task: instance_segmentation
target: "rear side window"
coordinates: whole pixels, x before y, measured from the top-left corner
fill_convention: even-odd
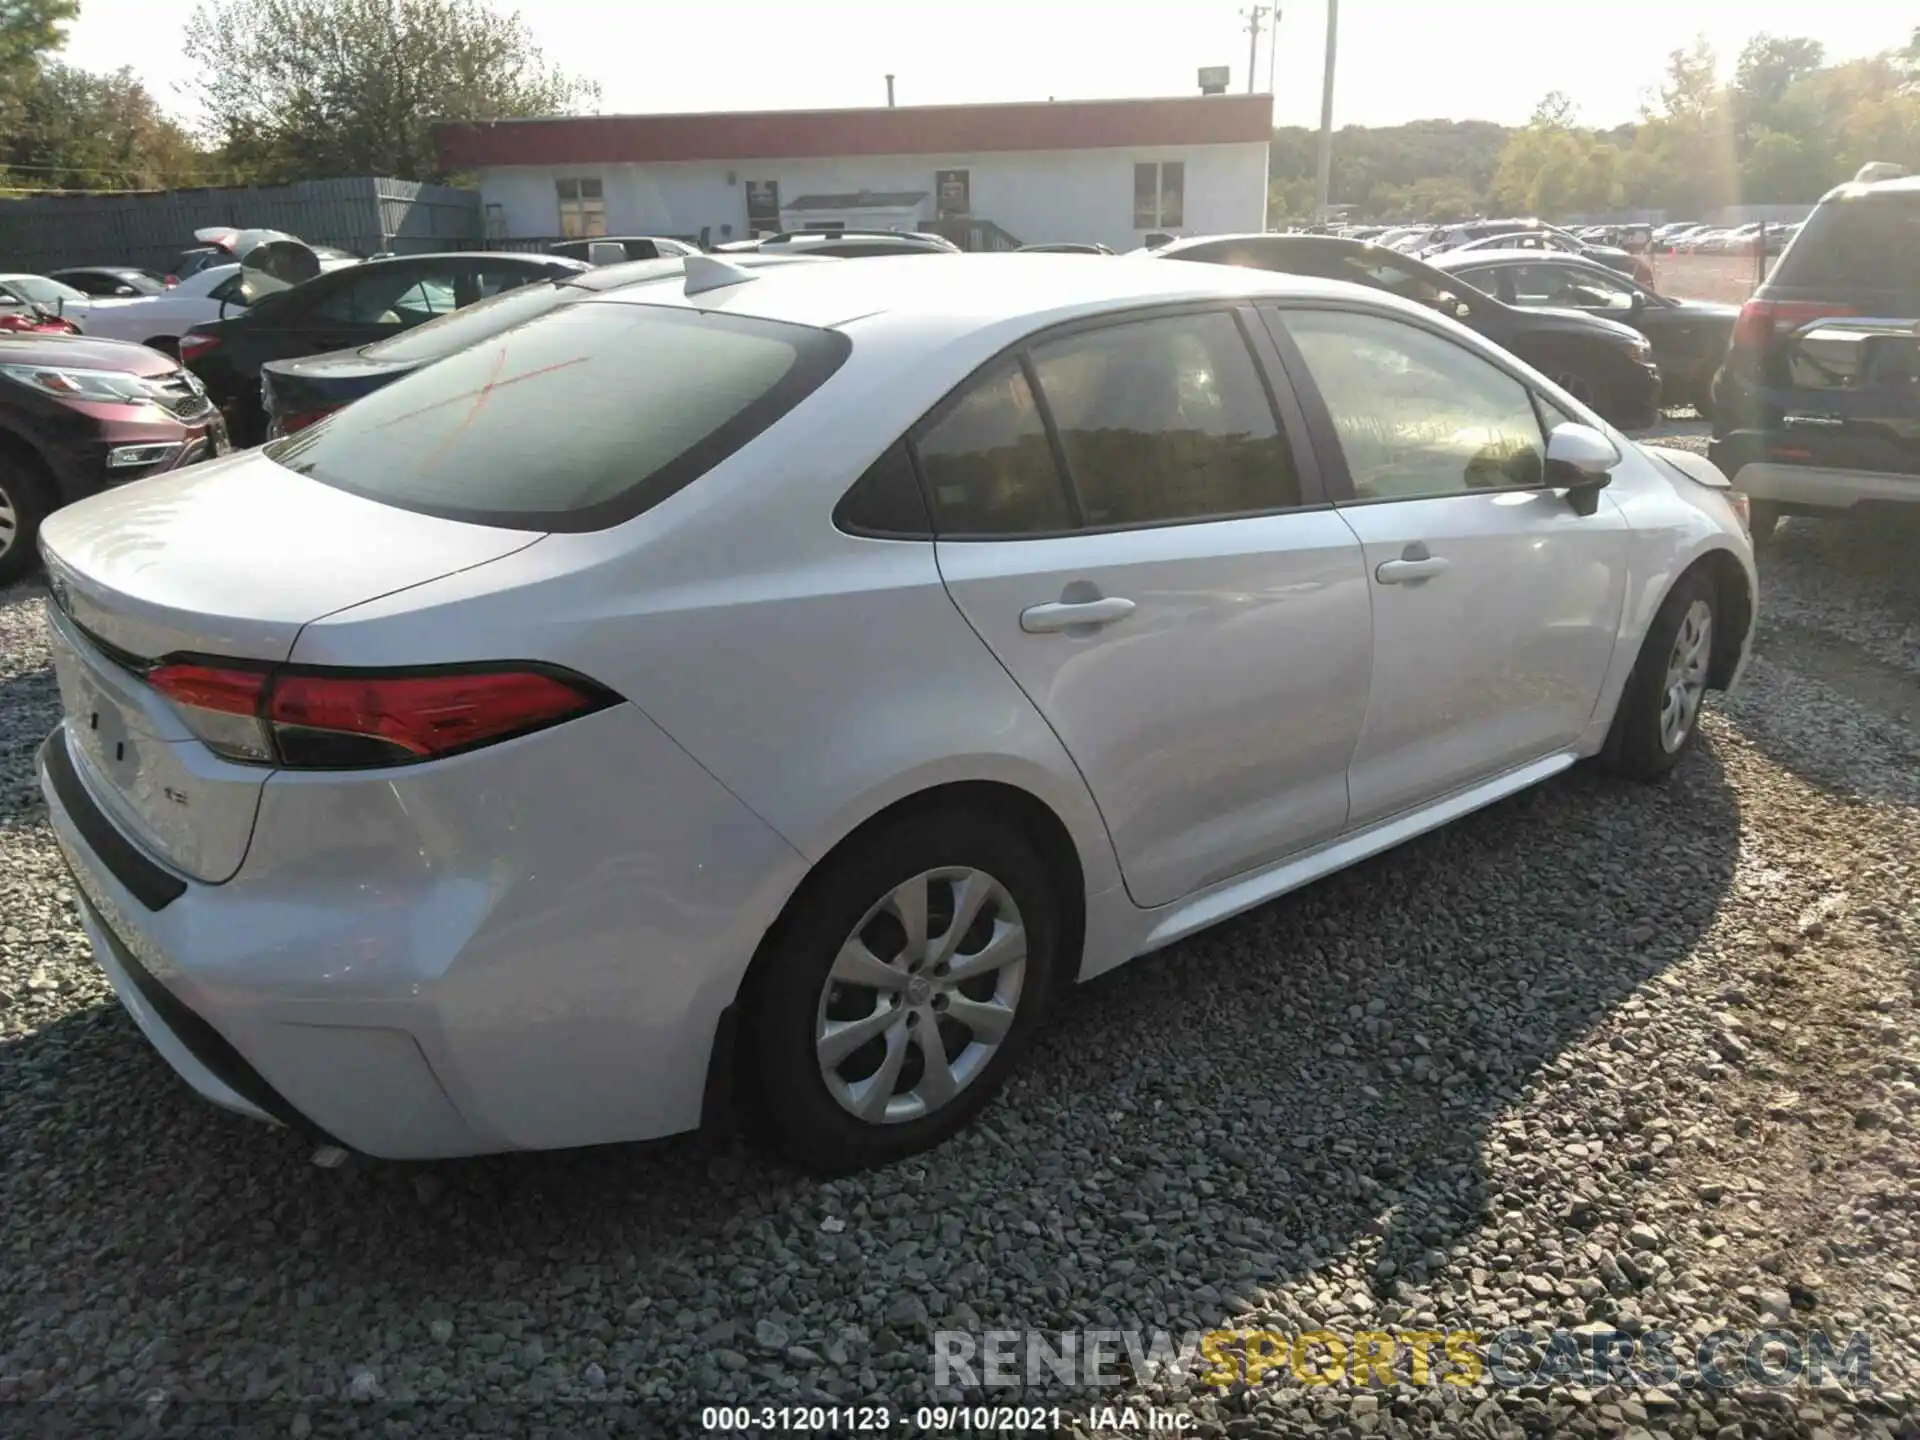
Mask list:
[[[1920,291],[1920,194],[1910,192],[1831,199],[1818,206],[1769,278],[1772,283],[1789,286],[1842,289],[1893,289]]]
[[[1038,405],[1021,369],[1008,363],[973,381],[936,422],[920,435],[915,448],[924,474],[938,532],[944,535],[1002,536],[1065,530],[1073,521]]]
[[[1056,426],[1069,473],[1088,527],[1116,526],[1222,517],[1299,505],[1300,485],[1257,369],[1233,317],[1223,311],[1149,319],[1087,331],[1037,347],[1032,355],[1035,374]]]
[[[620,523],[673,494],[760,434],[816,389],[843,363],[851,344],[837,332],[747,317],[619,303],[574,304],[415,371],[323,422],[266,447],[268,458],[311,478],[396,507],[456,520],[534,530],[585,531]]]

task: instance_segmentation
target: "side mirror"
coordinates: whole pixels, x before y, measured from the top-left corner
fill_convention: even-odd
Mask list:
[[[16,309],[21,308],[22,302],[18,297],[8,293],[0,292],[0,308]]]
[[[1569,422],[1557,426],[1548,437],[1546,452],[1546,480],[1549,485],[1567,488],[1569,503],[1578,515],[1592,515],[1598,507],[1598,492],[1610,483],[1612,470],[1621,460],[1620,452],[1605,435],[1591,426]]]

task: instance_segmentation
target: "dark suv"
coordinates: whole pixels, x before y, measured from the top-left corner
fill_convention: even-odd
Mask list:
[[[51,510],[112,485],[171,470],[226,451],[228,442],[221,418],[196,380],[170,357],[146,347],[112,340],[0,332],[0,583],[15,578],[33,564],[38,525]]]
[[[1781,516],[1838,514],[1885,504],[1920,504],[1920,177],[1845,184],[1826,195],[1739,315],[1729,353],[1715,384],[1714,434],[1709,457],[1750,496],[1754,540],[1765,540]]]

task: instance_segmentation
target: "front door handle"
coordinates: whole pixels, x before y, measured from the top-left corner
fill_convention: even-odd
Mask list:
[[[1399,559],[1384,561],[1377,566],[1375,573],[1379,583],[1417,585],[1450,570],[1450,562],[1444,557],[1432,555],[1425,543],[1416,541],[1406,545]]]
[[[1079,629],[1094,629],[1123,620],[1137,609],[1136,602],[1122,597],[1106,597],[1081,601],[1062,601],[1036,605],[1021,612],[1020,620],[1023,631],[1035,634],[1054,633]]]

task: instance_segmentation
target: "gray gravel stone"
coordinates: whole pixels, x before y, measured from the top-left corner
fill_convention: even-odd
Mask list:
[[[1703,747],[1662,787],[1630,787],[1578,771],[1075,992],[1002,1100],[949,1146],[894,1169],[819,1184],[741,1147],[674,1145],[400,1167],[359,1160],[318,1171],[299,1140],[201,1105],[142,1042],[91,959],[31,771],[32,752],[57,716],[34,584],[0,592],[0,1302],[0,1399],[154,1405],[188,1434],[200,1404],[273,1397],[285,1434],[335,1433],[412,1398],[411,1433],[682,1433],[709,1403],[1012,1401],[1022,1393],[934,1385],[932,1330],[1238,1327],[1708,1333],[1713,1328],[1868,1329],[1879,1396],[1580,1385],[1315,1391],[1285,1381],[1221,1392],[1181,1375],[1096,1396],[1181,1409],[1210,1435],[1890,1436],[1911,1425],[1920,1354],[1916,1019],[1920,747],[1900,696],[1920,692],[1920,541],[1912,524],[1850,526],[1790,520],[1765,558],[1764,629],[1745,692],[1710,709]]]

